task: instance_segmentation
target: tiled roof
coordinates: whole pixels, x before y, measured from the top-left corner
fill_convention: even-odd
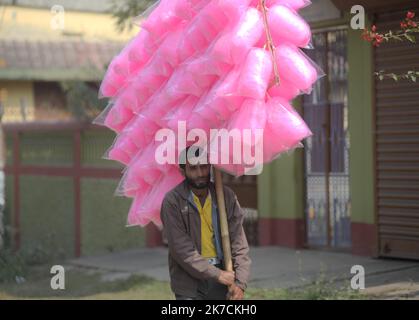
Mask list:
[[[111,2],[110,0],[88,0],[90,1],[82,0],[13,0],[3,0],[2,3],[4,5],[12,5],[33,7],[40,8],[50,8],[55,5],[61,5],[67,10],[89,11],[94,12],[108,12]]]
[[[106,66],[111,60],[123,47],[125,43],[111,42],[87,42],[82,40],[60,41],[40,41],[18,40],[0,40],[0,79],[18,80],[100,80],[103,76]]]

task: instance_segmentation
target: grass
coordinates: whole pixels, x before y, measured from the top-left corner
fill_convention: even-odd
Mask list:
[[[38,266],[30,269],[23,283],[10,282],[4,283],[0,283],[0,300],[5,299],[105,299],[126,300],[137,299],[141,300],[156,299],[173,299],[168,282],[159,281],[143,276],[133,275],[126,279],[113,280],[113,281],[103,280],[101,273],[91,271],[82,269],[71,269],[65,272],[65,290],[52,290],[50,284],[50,280],[52,276],[49,272],[49,267],[44,267]]]
[[[14,282],[6,282],[0,283],[0,300],[7,299],[85,299],[144,300],[157,299],[170,300],[174,299],[168,282],[159,281],[143,276],[133,275],[123,279],[119,279],[111,281],[103,279],[103,273],[86,269],[70,268],[65,274],[65,290],[52,290],[50,286],[50,280],[52,276],[49,272],[49,266],[38,266],[29,268],[24,281],[20,283]],[[245,299],[258,300],[258,299],[287,300],[314,300],[337,299],[362,299],[363,297],[355,292],[346,290],[335,286],[328,282],[320,281],[316,282],[302,288],[296,289],[270,289],[248,288],[245,294]]]
[[[285,289],[281,288],[273,289],[269,289],[249,288],[246,293],[245,298],[250,299],[257,300],[261,299],[266,300],[342,300],[365,299],[367,298],[365,296],[353,291],[342,288],[340,289],[336,289],[326,286],[318,285],[312,284],[314,285],[309,285],[302,288],[294,289]]]

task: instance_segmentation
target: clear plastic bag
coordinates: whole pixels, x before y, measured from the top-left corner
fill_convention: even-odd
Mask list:
[[[263,132],[266,122],[265,102],[260,100],[246,99],[243,104],[232,116],[226,123],[224,127],[229,136],[228,145],[222,145],[228,142],[219,138],[224,133],[220,132],[218,136],[215,135],[211,136],[210,153],[210,158],[223,170],[229,172],[234,172],[234,175],[238,175],[241,170],[245,172],[247,168],[263,162]]]
[[[302,118],[286,100],[281,98],[273,98],[268,100],[266,107],[267,117],[266,126],[264,132],[264,162],[268,162],[273,160],[281,153],[291,150],[299,145],[302,140],[312,135],[312,133]]]
[[[248,53],[255,44],[260,40],[264,33],[264,27],[262,17],[260,11],[254,8],[249,8],[235,28],[231,32],[227,32],[216,41],[211,49],[211,55],[213,59],[232,65],[239,64],[245,59]]]
[[[273,85],[268,91],[268,96],[273,97],[280,97],[285,99],[289,101],[294,99],[296,97],[301,94],[301,92],[298,88],[293,85],[288,81],[284,79],[280,79],[280,83],[278,84]]]
[[[105,126],[114,131],[120,133],[124,128],[135,116],[131,110],[124,107],[120,105],[115,106],[113,102],[110,102],[104,110],[94,119],[92,123]]]
[[[325,75],[324,72],[312,60],[296,47],[288,44],[283,44],[276,47],[277,62],[280,78],[286,80],[301,91],[308,92],[312,87],[316,80]]]
[[[146,194],[148,195],[139,197],[136,202],[134,199],[129,215],[128,223],[132,226],[137,224],[143,226],[149,223],[150,221],[157,225],[161,225],[160,211],[164,196],[169,191],[184,180],[184,177],[182,176],[177,168],[174,168],[165,175],[160,177],[160,179],[155,182],[151,191]]]
[[[176,8],[178,2],[184,0],[161,0],[157,6],[153,7],[147,18],[142,22],[140,26],[155,36],[153,37],[159,38],[163,37],[166,33],[175,28],[181,22],[182,18],[178,16]],[[138,21],[141,19],[135,19]]]
[[[126,134],[120,134],[115,138],[114,142],[110,148],[106,151],[103,157],[104,159],[113,160],[117,161],[125,165],[128,165],[134,156],[135,156],[139,149],[137,145],[133,143],[132,139]]]
[[[172,130],[177,131],[179,121],[183,121],[187,122],[191,115],[196,105],[199,100],[196,96],[189,96],[184,100],[177,106],[167,113],[161,120],[166,123],[166,127],[170,128]]]
[[[237,95],[249,98],[258,99],[264,99],[273,73],[273,66],[271,54],[264,49],[258,48],[253,48],[249,53],[243,65],[239,78],[237,88]]]
[[[311,39],[311,29],[307,22],[302,18],[294,10],[282,5],[275,5],[268,10],[268,21],[273,41],[275,46],[284,43],[288,43],[303,48],[310,47]],[[263,36],[263,42],[266,43],[266,33]]]

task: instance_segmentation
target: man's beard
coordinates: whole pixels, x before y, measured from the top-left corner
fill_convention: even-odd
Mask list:
[[[206,181],[204,182],[197,183],[193,180],[191,179],[186,176],[185,178],[189,186],[196,189],[204,189],[208,187],[210,182],[210,175],[208,175]]]

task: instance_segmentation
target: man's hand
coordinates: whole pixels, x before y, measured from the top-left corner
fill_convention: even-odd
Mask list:
[[[235,275],[234,271],[227,271],[221,270],[221,272],[218,278],[218,281],[222,284],[229,286],[231,286],[233,283],[234,285]]]
[[[235,284],[233,283],[229,288],[228,294],[227,297],[228,300],[243,300],[244,298],[244,291],[239,287]]]

